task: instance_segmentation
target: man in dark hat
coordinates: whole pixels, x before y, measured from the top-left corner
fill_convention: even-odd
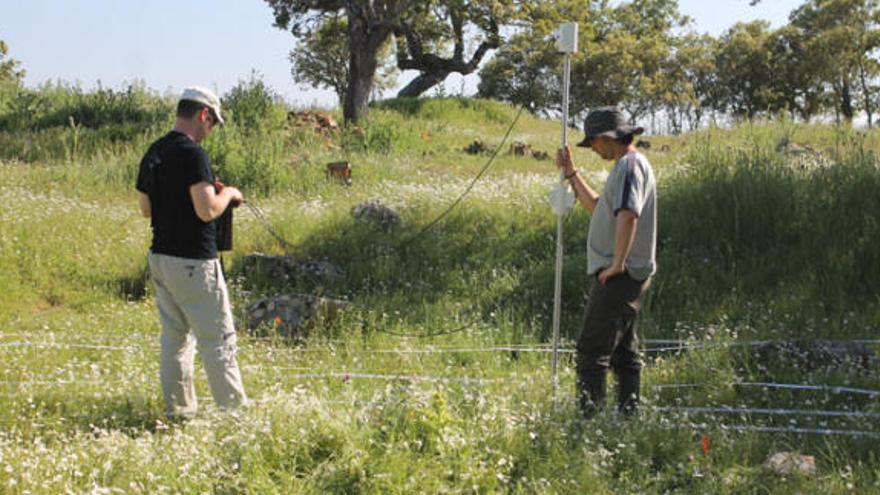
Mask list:
[[[592,284],[587,301],[582,331],[577,343],[577,397],[583,413],[588,417],[604,407],[607,371],[610,367],[618,377],[618,410],[626,415],[634,413],[639,401],[641,361],[638,351],[638,338],[635,323],[643,295],[656,269],[656,181],[650,162],[633,146],[633,137],[642,133],[645,129],[628,125],[622,113],[614,107],[603,107],[590,111],[585,122],[586,137],[578,146],[589,148],[605,160],[613,160],[615,164],[607,179],[601,195],[587,184],[574,165],[569,148],[560,149],[556,161],[575,190],[579,203],[591,213],[587,246],[587,268]]]

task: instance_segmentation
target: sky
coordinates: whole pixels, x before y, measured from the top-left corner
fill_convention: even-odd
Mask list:
[[[162,93],[177,94],[188,85],[203,85],[222,95],[255,70],[269,86],[294,105],[332,107],[338,103],[334,92],[296,85],[291,77],[288,56],[294,45],[293,35],[272,26],[274,16],[264,0],[0,0],[0,37],[9,47],[9,56],[20,61],[26,72],[25,85],[34,86],[49,80],[61,80],[90,88],[97,86],[119,89],[137,80]],[[695,31],[718,35],[738,21],[765,19],[775,27],[785,24],[791,11],[804,0],[762,0],[756,7],[749,6],[749,0],[679,0],[680,11],[693,19]],[[456,74],[449,77],[443,86],[447,94],[474,94],[478,80],[476,75],[462,77]],[[408,71],[397,77],[402,87],[416,72]]]

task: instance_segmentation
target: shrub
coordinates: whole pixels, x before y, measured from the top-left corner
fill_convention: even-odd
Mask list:
[[[252,72],[248,80],[242,80],[222,98],[222,105],[224,117],[228,124],[235,126],[245,134],[255,134],[276,131],[283,127],[286,117],[286,110],[279,96],[267,86],[256,72]]]
[[[75,124],[94,129],[117,126],[122,123],[135,125],[141,130],[170,120],[173,110],[173,102],[149,90],[141,83],[130,84],[124,90],[115,90],[99,86],[95,91],[85,92],[79,85],[71,85],[62,82],[54,83],[49,82],[35,90],[21,90],[15,99],[0,116],[0,130],[14,131],[31,130],[39,130],[70,125],[71,119]]]

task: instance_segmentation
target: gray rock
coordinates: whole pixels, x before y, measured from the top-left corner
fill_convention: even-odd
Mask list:
[[[782,137],[777,143],[776,150],[777,152],[791,157],[812,156],[822,156],[822,153],[811,146],[807,144],[800,144],[792,142],[786,137]]]
[[[816,473],[816,469],[815,456],[803,455],[791,452],[778,452],[768,457],[764,464],[765,468],[781,476],[789,475],[796,472],[808,476]]]
[[[310,329],[319,326],[331,324],[350,306],[349,302],[341,300],[301,294],[281,294],[262,298],[252,303],[247,309],[247,327],[250,332],[255,333],[274,332],[285,338],[292,339],[304,339]]]
[[[358,204],[352,207],[351,214],[357,220],[371,224],[386,232],[403,223],[402,218],[396,211],[376,200]]]
[[[776,147],[776,151],[779,153],[785,153],[790,144],[790,140],[788,137],[784,136],[778,140]]]
[[[306,279],[313,281],[320,280],[336,279],[343,275],[342,270],[330,263],[321,261],[299,260],[291,256],[273,256],[260,253],[252,253],[245,256],[242,262],[242,269],[246,274],[266,277],[273,280],[283,280],[288,281]]]

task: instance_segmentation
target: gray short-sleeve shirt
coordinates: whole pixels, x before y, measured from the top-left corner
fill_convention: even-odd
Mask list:
[[[633,245],[625,262],[625,268],[632,277],[643,281],[656,272],[656,250],[657,228],[656,205],[656,181],[651,165],[645,156],[640,153],[633,151],[618,160],[609,175],[591,219],[587,243],[588,273],[592,275],[611,265],[613,261],[616,231],[616,215],[622,209],[630,210],[638,217],[637,228]]]

